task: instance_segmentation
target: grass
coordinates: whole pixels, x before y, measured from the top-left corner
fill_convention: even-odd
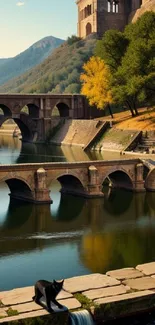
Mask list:
[[[9,317],[12,316],[14,316],[19,315],[18,311],[13,309],[10,307],[9,307],[7,311],[6,311]]]
[[[109,116],[104,117],[103,120],[108,120],[113,122],[115,128],[125,130],[132,130],[143,131],[145,130],[150,131],[155,130],[155,107],[150,107],[152,108],[142,108],[138,109],[139,115],[134,117],[131,116],[131,112],[129,111],[122,111],[124,112],[114,114],[114,118],[113,119]]]
[[[92,306],[94,306],[94,305],[93,301],[88,298],[82,294],[80,293],[75,293],[74,296],[81,304],[81,308],[86,309],[89,311]]]

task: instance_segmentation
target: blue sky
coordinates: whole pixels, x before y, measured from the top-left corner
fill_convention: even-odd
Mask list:
[[[67,37],[77,33],[77,9],[76,5],[75,0],[0,0],[0,58],[12,57],[18,54],[23,51],[37,41],[42,38],[50,35],[61,38],[66,39]]]

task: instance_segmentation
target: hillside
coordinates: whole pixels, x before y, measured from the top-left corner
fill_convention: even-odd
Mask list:
[[[53,53],[45,60],[43,62],[19,77],[12,80],[0,87],[0,92],[5,92],[18,93],[22,92],[29,93],[42,93],[46,92],[59,93],[78,93],[80,89],[79,77],[82,70],[83,65],[89,58],[93,54],[96,43],[96,39],[91,39],[87,40],[74,41],[73,43],[64,42],[59,48],[55,49]]]
[[[4,84],[4,83],[13,78],[20,75],[28,70],[33,67],[40,63],[49,56],[54,49],[64,42],[64,40],[50,36],[42,39],[34,44],[26,50],[18,55],[12,58],[4,59],[0,59],[0,85]]]
[[[107,116],[101,119],[104,121],[105,120],[111,121],[114,126],[118,129],[125,130],[147,131],[154,131],[155,129],[155,107],[149,108],[142,108],[138,109],[139,115],[133,118],[130,111],[126,111],[114,114],[114,118],[112,120],[111,116]]]
[[[7,62],[10,62],[8,61],[12,59],[8,58],[0,58],[0,66],[1,66]]]

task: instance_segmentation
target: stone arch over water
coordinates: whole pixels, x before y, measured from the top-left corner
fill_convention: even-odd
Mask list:
[[[31,187],[26,180],[15,176],[11,176],[10,174],[10,178],[8,175],[8,177],[1,180],[0,181],[1,183],[2,181],[5,182],[7,184],[10,190],[10,194],[9,194],[11,199],[15,199],[23,201],[28,201],[33,202],[34,200],[34,193]]]
[[[145,182],[145,186],[146,190],[153,191],[155,191],[155,168],[149,172],[146,178]]]
[[[3,104],[0,104],[0,118],[2,116],[9,117],[9,115],[11,119],[12,113],[9,107]]]
[[[70,174],[63,174],[59,176],[58,175],[57,179],[61,185],[61,193],[75,195],[79,195],[77,196],[84,195],[86,193],[85,188],[81,181],[77,176]]]
[[[20,113],[24,113],[23,112],[30,116],[32,118],[39,118],[39,112],[40,108],[35,104],[33,103],[29,103],[27,104],[21,109]]]
[[[128,172],[121,168],[119,169],[113,169],[111,170],[104,176],[103,180],[102,185],[106,182],[107,184],[108,182],[110,186],[114,188],[123,188],[131,190],[133,190],[133,181],[131,177],[128,173]]]
[[[58,111],[60,117],[66,117],[64,118],[69,117],[70,113],[69,115],[70,107],[64,102],[59,102],[55,105],[55,109],[56,107]],[[52,112],[53,114],[53,109]]]

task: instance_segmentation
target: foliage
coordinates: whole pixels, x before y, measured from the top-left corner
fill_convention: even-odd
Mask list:
[[[8,316],[15,316],[19,314],[17,310],[12,309],[10,306],[7,311]]]
[[[93,301],[88,298],[84,295],[80,293],[75,293],[74,296],[81,304],[82,308],[85,309],[90,310],[91,307],[95,305],[94,304]]]
[[[77,35],[72,35],[72,36],[67,38],[67,41],[68,45],[72,45],[77,42],[81,40],[81,38],[76,36]]]
[[[138,114],[137,107],[142,103],[152,104],[155,99],[154,93],[155,91],[155,13],[151,12],[147,12],[138,19],[136,23],[128,25],[123,33],[111,30],[105,33],[102,40],[98,41],[95,53],[102,58],[107,65],[108,65],[111,72],[111,77],[110,82],[112,94],[113,102],[119,104],[125,105],[130,109],[133,116]]]
[[[103,40],[98,40],[95,51],[96,56],[98,56],[102,59],[103,59],[105,63],[109,66],[112,71],[116,71],[118,66],[121,64],[122,57],[123,57],[126,51],[129,42],[125,35],[121,32],[116,30],[108,30],[104,35],[102,39]]]
[[[27,93],[79,93],[81,85],[80,82],[80,74],[82,70],[83,63],[85,62],[93,55],[96,44],[96,39],[89,40],[81,40],[71,45],[67,45],[67,41],[58,48],[45,60],[42,63],[21,76],[15,79],[10,81],[6,84],[0,87],[0,92]]]
[[[96,56],[96,57],[92,56],[88,62],[84,64],[83,68],[84,72],[81,76],[81,80],[83,83],[82,87],[81,92],[84,95],[88,98],[90,105],[96,105],[98,108],[103,109],[107,104],[112,102],[112,100],[110,88],[110,82],[109,82],[111,75],[110,76],[110,71],[108,67],[104,62],[103,60]]]

